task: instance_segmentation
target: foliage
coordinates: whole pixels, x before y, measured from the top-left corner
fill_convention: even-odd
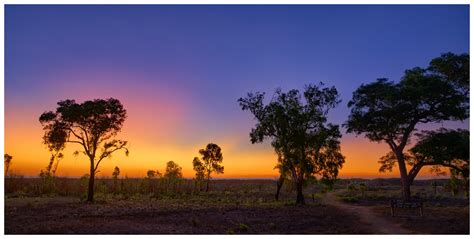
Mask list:
[[[373,83],[362,85],[353,93],[352,99],[348,104],[351,112],[345,125],[348,133],[362,134],[371,141],[387,143],[391,149],[391,154],[381,159],[382,170],[391,169],[396,162],[398,164],[403,186],[403,195],[405,200],[410,200],[410,181],[406,166],[406,159],[405,146],[409,143],[412,134],[416,129],[416,125],[420,123],[441,122],[447,120],[463,120],[469,117],[469,69],[469,58],[467,54],[458,55],[447,53],[438,58],[433,59],[427,69],[417,67],[406,71],[401,81],[397,84],[382,78]]]
[[[48,147],[51,152],[58,152],[64,149],[67,143],[76,144],[80,145],[84,150],[74,152],[76,156],[81,152],[90,160],[90,171],[88,195],[88,201],[93,201],[94,177],[100,163],[103,159],[111,157],[112,153],[119,150],[124,150],[128,156],[127,141],[112,139],[121,129],[126,117],[126,111],[120,101],[116,99],[110,98],[106,100],[98,99],[87,101],[79,104],[72,100],[59,101],[55,112],[49,111],[42,114],[39,119],[45,132],[43,137],[43,141]]]
[[[120,170],[118,166],[117,165],[114,169],[114,170],[112,174],[113,179],[116,179],[114,180],[118,179],[118,178],[120,174]]]
[[[161,175],[158,170],[156,171],[152,170],[148,170],[147,173],[147,178],[151,179],[156,177],[160,175],[161,177]]]
[[[117,165],[114,169],[113,173],[112,171],[113,186],[112,191],[115,193],[113,194],[118,194],[118,178],[120,174],[120,170],[118,166]]]
[[[300,92],[294,89],[287,92],[277,89],[270,103],[264,105],[264,92],[248,93],[246,97],[238,100],[242,110],[249,110],[258,122],[250,133],[251,143],[260,143],[269,138],[273,147],[278,156],[277,167],[281,174],[292,179],[297,189],[297,203],[305,204],[302,192],[303,183],[310,175],[317,174],[327,180],[336,178],[339,170],[344,162],[344,157],[340,151],[340,137],[339,126],[327,123],[327,115],[330,109],[334,108],[340,102],[338,93],[334,87],[325,88],[321,82],[318,86],[314,85],[307,85],[303,94],[304,102],[302,102]]]
[[[205,168],[203,164],[199,158],[197,157],[196,156],[193,160],[193,169],[194,169],[196,173],[195,176],[195,180],[199,187],[200,188],[201,188],[201,184],[205,177]]]
[[[199,152],[202,158],[195,157],[193,160],[193,167],[196,172],[196,180],[205,179],[206,181],[206,191],[210,190],[209,189],[209,182],[211,178],[211,173],[219,174],[224,173],[224,168],[221,164],[223,160],[223,156],[220,148],[217,144],[209,143],[205,149],[200,149]]]
[[[164,178],[171,180],[174,180],[182,178],[182,167],[181,167],[173,161],[169,161],[168,163],[167,161],[166,170],[164,176]]]
[[[4,159],[5,175],[6,177],[9,171],[9,169],[12,163],[11,162],[13,157],[12,156],[8,154],[4,154]]]
[[[464,129],[450,130],[443,128],[435,131],[425,131],[421,134],[418,134],[419,140],[416,145],[409,150],[404,156],[405,161],[411,168],[408,173],[408,179],[411,185],[421,169],[426,166],[437,167],[441,166],[449,168],[454,177],[458,176],[466,181],[470,180],[469,179],[469,131]],[[382,164],[379,171],[383,172],[392,170],[397,160],[393,153],[389,153],[378,161]]]
[[[56,153],[51,153],[51,156],[50,161],[45,170],[41,170],[39,175],[41,178],[54,177],[55,175],[60,161],[64,156],[63,154],[59,152],[54,152]]]
[[[436,131],[426,131],[420,135],[420,139],[416,145],[412,148],[410,150],[412,157],[409,159],[414,168],[421,167],[421,165],[440,165],[452,169],[454,174],[458,174],[465,178],[469,178],[469,130],[460,129],[452,130],[442,128]]]

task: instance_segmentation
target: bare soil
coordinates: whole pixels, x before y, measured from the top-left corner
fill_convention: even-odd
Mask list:
[[[304,206],[286,205],[282,203],[257,205],[253,206],[245,205],[202,205],[181,203],[177,201],[173,203],[166,201],[123,201],[123,200],[101,203],[88,204],[73,198],[57,198],[15,198],[6,200],[5,215],[5,234],[12,234],[235,234],[363,234],[372,233],[369,227],[363,224],[353,222],[359,222],[357,217],[334,207],[313,203]]]
[[[370,225],[374,233],[379,234],[413,234],[414,231],[401,227],[399,223],[386,219],[387,215],[381,215],[377,214],[373,211],[371,207],[367,206],[363,206],[345,203],[338,199],[334,192],[329,192],[331,193],[327,193],[323,199],[323,203],[329,205],[333,206],[357,216],[363,223]]]

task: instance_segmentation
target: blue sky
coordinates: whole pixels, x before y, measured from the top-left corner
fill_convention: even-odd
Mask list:
[[[331,115],[331,121],[341,124],[346,120],[349,111],[346,106],[354,90],[362,84],[383,77],[398,81],[405,70],[417,66],[426,67],[430,60],[446,52],[462,53],[469,52],[469,5],[376,5],[327,5],[207,6],[133,5],[119,6],[83,5],[79,6],[25,5],[7,5],[5,9],[5,70],[6,136],[18,133],[13,129],[31,126],[39,129],[37,118],[44,110],[53,109],[57,101],[67,98],[81,99],[114,96],[123,99],[130,99],[129,106],[130,112],[147,111],[146,117],[166,118],[163,124],[169,123],[169,132],[152,124],[142,128],[153,143],[153,136],[167,139],[179,145],[191,145],[211,140],[232,138],[240,150],[250,147],[264,148],[269,146],[251,146],[247,135],[254,123],[250,114],[240,110],[237,100],[249,91],[264,91],[270,95],[278,87],[288,90],[293,88],[302,89],[305,84],[323,82],[329,86],[336,86],[341,95],[342,102]],[[176,117],[179,124],[170,124]],[[468,121],[460,125],[468,128]]]

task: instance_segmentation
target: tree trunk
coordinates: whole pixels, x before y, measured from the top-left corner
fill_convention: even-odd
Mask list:
[[[305,203],[303,192],[303,182],[302,180],[298,180],[296,181],[297,197],[296,204],[299,204],[304,205]]]
[[[403,201],[410,201],[411,197],[410,187],[411,185],[410,180],[408,176],[404,158],[403,153],[403,152],[398,151],[396,152],[395,152],[397,159],[399,167],[400,174],[402,187],[402,191]]]
[[[208,192],[209,188],[209,183],[210,179],[208,177],[206,184],[206,192]]]
[[[94,198],[94,178],[95,174],[94,169],[94,160],[91,159],[90,173],[89,178],[88,192],[87,201],[89,202],[93,202]]]
[[[282,187],[284,183],[284,176],[282,175],[281,174],[277,182],[277,189],[275,197],[275,200],[278,201],[279,199],[279,194]]]

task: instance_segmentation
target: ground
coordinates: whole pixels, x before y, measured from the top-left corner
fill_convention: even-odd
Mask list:
[[[348,195],[359,195],[359,192],[348,192],[343,185],[328,193],[322,193],[311,187],[306,188],[306,206],[294,205],[295,194],[288,186],[282,192],[281,201],[274,201],[275,181],[227,181],[215,182],[210,192],[177,195],[173,194],[123,196],[111,195],[97,195],[96,203],[87,203],[77,197],[55,195],[51,196],[5,196],[5,234],[12,234],[469,234],[469,204],[465,200],[460,203],[446,202],[442,200],[436,203],[426,203],[424,218],[412,212],[401,212],[393,218],[390,214],[390,208],[387,200],[382,197],[373,197],[374,192],[367,192],[356,200],[347,200]],[[393,192],[384,187],[387,192]]]
[[[331,206],[321,205],[311,203],[305,206],[286,205],[280,204],[242,205],[204,205],[195,203],[187,203],[177,200],[173,203],[157,200],[138,201],[134,200],[125,200],[88,204],[72,198],[29,198],[27,199],[7,199],[5,230],[7,234],[47,234],[51,233],[66,234],[72,233],[89,234],[171,234],[232,234],[236,233],[263,234],[339,234],[370,233],[369,229],[351,226],[352,222],[358,218]]]

